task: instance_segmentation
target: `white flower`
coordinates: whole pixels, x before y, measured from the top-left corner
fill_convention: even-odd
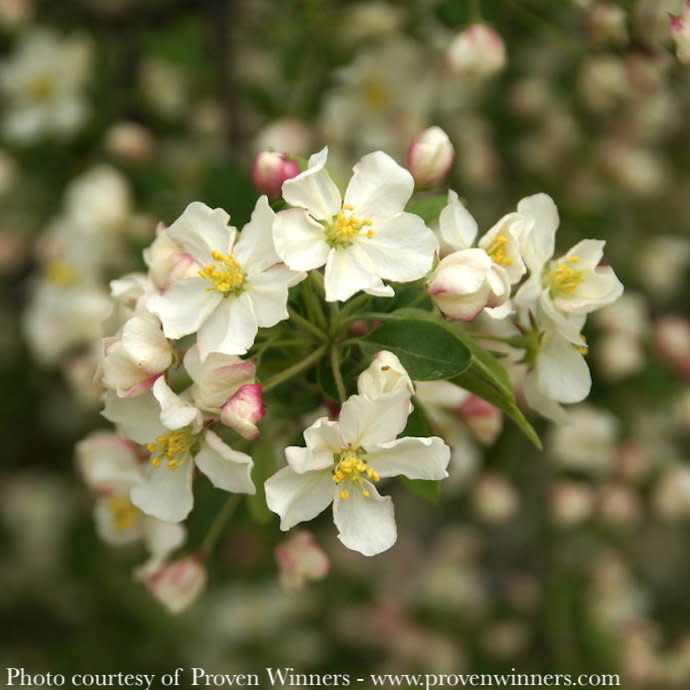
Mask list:
[[[402,390],[407,391],[410,395],[414,395],[414,387],[409,375],[395,354],[384,350],[379,352],[374,356],[370,365],[358,376],[357,385],[359,394],[371,398],[375,398],[385,394],[393,393]]]
[[[260,435],[256,424],[265,416],[265,410],[262,400],[262,387],[255,383],[256,367],[253,362],[243,360],[236,356],[213,353],[202,363],[196,344],[188,350],[184,358],[184,366],[194,383],[189,390],[190,397],[195,406],[212,418],[218,418],[245,438],[256,439]]]
[[[343,198],[325,168],[327,153],[325,149],[311,156],[308,169],[283,184],[283,196],[288,203],[295,207],[277,214],[274,225],[274,240],[278,254],[292,270],[306,271],[325,266],[325,292],[327,301],[344,301],[360,290],[379,296],[393,296],[392,288],[383,284],[383,280],[409,282],[425,276],[431,268],[437,244],[434,234],[418,216],[403,211],[413,191],[414,182],[410,173],[381,151],[368,154],[358,162]]]
[[[467,78],[483,78],[500,71],[504,68],[506,61],[506,51],[504,42],[498,33],[492,28],[483,24],[475,23],[456,35],[448,47],[445,56],[447,69],[451,74]]]
[[[440,245],[440,251],[441,257],[460,250],[471,248],[477,235],[478,227],[477,222],[460,200],[457,193],[452,190],[448,190],[448,202],[439,215],[438,237]]]
[[[90,57],[89,46],[82,39],[76,38],[63,39],[47,29],[34,29],[24,36],[14,55],[0,65],[0,89],[4,94],[9,105],[3,124],[6,135],[14,141],[23,142],[33,141],[44,135],[67,135],[73,133],[84,123],[88,111],[81,92],[88,76]]]
[[[450,451],[439,437],[395,439],[404,429],[409,411],[409,392],[400,391],[371,400],[363,396],[352,396],[343,404],[338,423],[322,417],[304,432],[306,447],[287,447],[286,454],[288,465],[267,480],[265,485],[267,506],[281,516],[281,529],[287,530],[297,523],[314,518],[332,503],[334,520],[339,532],[338,537],[345,546],[369,556],[385,551],[395,543],[397,536],[392,500],[379,494],[374,484],[382,478],[400,475],[415,479],[435,480],[445,478]]]
[[[484,249],[471,248],[452,253],[442,259],[436,268],[427,286],[431,299],[443,314],[453,319],[472,321],[484,308],[501,307],[510,297],[510,282],[506,271],[491,259]]]
[[[259,327],[269,327],[288,317],[287,306],[288,287],[300,279],[300,274],[290,271],[281,264],[273,246],[271,231],[274,215],[265,197],[260,197],[250,221],[243,230],[239,240],[235,243],[236,229],[227,226],[230,217],[221,209],[212,210],[201,202],[192,202],[182,215],[168,229],[168,235],[192,257],[198,268],[197,275],[173,282],[162,295],[150,297],[146,307],[160,318],[166,337],[174,339],[197,332],[200,356],[203,361],[212,351],[227,354],[244,354],[252,345]]]
[[[131,488],[144,482],[144,473],[136,445],[111,433],[95,432],[76,444],[76,456],[79,469],[85,482],[99,496],[94,511],[96,526],[99,536],[108,543],[116,545],[143,540],[151,556],[145,567],[156,567],[185,541],[185,529],[181,525],[162,521],[145,514],[132,504],[129,495]]]
[[[153,385],[153,397],[148,394],[125,400],[106,393],[103,415],[118,426],[127,438],[145,446],[151,457],[144,482],[132,488],[130,494],[132,503],[147,514],[169,522],[178,522],[186,518],[193,506],[192,480],[195,465],[218,488],[232,492],[253,494],[255,490],[250,475],[253,463],[250,457],[227,446],[218,435],[202,426],[202,415],[200,411],[172,392],[162,376]]]
[[[162,333],[158,319],[147,311],[136,314],[125,323],[119,337],[105,339],[104,344],[105,351],[102,366],[102,381],[105,386],[116,391],[119,397],[131,397],[142,393],[152,387],[157,377],[169,367],[173,360],[173,349]]]

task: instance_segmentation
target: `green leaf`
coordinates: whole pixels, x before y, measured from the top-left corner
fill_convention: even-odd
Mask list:
[[[414,315],[408,318],[398,317],[399,312],[391,315],[392,319],[357,342],[365,355],[371,357],[381,350],[387,350],[395,354],[414,380],[425,381],[453,378],[461,373],[470,364],[471,354],[465,344],[441,321],[436,322],[425,318],[419,318]],[[426,316],[426,312],[415,310],[399,310],[407,312],[417,312]]]
[[[258,523],[266,523],[275,515],[267,508],[264,486],[265,481],[276,471],[275,451],[275,442],[265,435],[263,436],[252,444],[248,451],[255,463],[252,475],[256,488],[256,493],[247,497],[250,514]]]
[[[444,375],[433,378],[424,378],[417,376],[413,369],[411,369],[390,343],[379,349],[388,349],[397,355],[414,380],[428,380],[447,379],[486,400],[500,409],[511,418],[536,447],[542,449],[542,444],[538,435],[517,405],[511,383],[504,369],[495,357],[478,345],[472,336],[464,331],[459,323],[443,319],[436,314],[417,309],[403,308],[388,317],[392,319],[363,340],[381,341],[385,338],[376,335],[394,324],[414,324],[418,337],[407,338],[406,346],[424,353],[430,345],[424,341],[429,335],[423,326],[433,326],[444,330],[446,335],[437,341],[436,346],[442,342],[448,343],[447,336],[455,343],[454,348],[459,344],[469,355],[465,366],[456,374]],[[387,339],[391,338],[397,331],[385,330],[382,335]]]
[[[447,204],[447,195],[437,195],[410,202],[404,211],[415,214],[421,217],[427,224],[435,222],[438,218],[441,212]]]

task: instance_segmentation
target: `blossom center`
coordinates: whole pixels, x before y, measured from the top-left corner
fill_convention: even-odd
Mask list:
[[[365,85],[364,90],[364,98],[368,105],[375,111],[382,111],[391,103],[391,95],[389,90],[382,82],[372,80]]]
[[[156,467],[161,467],[163,460],[166,460],[168,469],[175,469],[181,465],[189,454],[192,447],[196,442],[198,434],[193,433],[192,429],[188,426],[156,437],[155,441],[146,445],[147,450],[151,453],[150,462]]]
[[[44,279],[51,284],[60,287],[67,287],[75,284],[80,281],[80,275],[74,268],[64,261],[53,261],[44,268]]]
[[[345,248],[351,246],[355,238],[359,235],[362,230],[366,228],[366,236],[371,239],[375,236],[375,232],[372,228],[372,221],[368,219],[361,219],[353,213],[353,207],[349,205],[344,205],[342,210],[333,218],[332,222],[325,226],[326,241],[332,248]]]
[[[35,101],[41,103],[46,103],[51,101],[53,97],[55,89],[54,80],[50,77],[46,75],[39,75],[30,80],[26,85],[26,91],[30,98]]]
[[[116,531],[123,532],[130,530],[134,525],[138,517],[140,512],[128,499],[119,497],[110,497],[108,500],[108,507],[112,514],[113,521]]]
[[[545,287],[549,285],[552,297],[567,296],[573,293],[584,280],[584,271],[575,269],[571,264],[575,264],[579,261],[579,257],[575,256],[570,256],[564,261],[557,262],[555,267],[547,273],[543,283]]]
[[[247,276],[241,269],[240,264],[232,254],[225,254],[215,250],[210,254],[217,263],[209,264],[199,270],[198,275],[210,283],[212,289],[219,291],[225,296],[235,295],[239,294],[244,290]]]
[[[361,449],[346,448],[339,452],[334,454],[334,460],[335,464],[333,469],[332,476],[333,481],[338,485],[340,485],[347,481],[352,482],[360,490],[362,495],[367,499],[370,495],[369,491],[362,484],[364,480],[377,481],[380,479],[379,474],[367,464],[365,451]],[[339,493],[341,499],[346,500],[350,497],[350,490],[342,486]]]
[[[513,260],[506,256],[506,246],[510,240],[504,235],[498,234],[492,241],[486,251],[494,263],[504,266],[510,266],[513,264]]]

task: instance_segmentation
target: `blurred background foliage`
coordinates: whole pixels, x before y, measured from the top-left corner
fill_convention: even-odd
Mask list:
[[[689,687],[690,475],[690,334],[688,303],[690,187],[690,68],[677,60],[668,15],[682,12],[682,2],[667,1],[429,0],[350,2],[331,0],[68,0],[58,3],[0,0],[2,80],[23,42],[38,26],[85,43],[89,75],[79,93],[88,111],[80,125],[58,135],[38,130],[20,139],[5,129],[0,140],[0,418],[3,451],[0,472],[0,527],[4,555],[0,564],[0,663],[38,671],[159,672],[194,664],[220,673],[288,664],[302,671],[422,671],[621,672],[629,688]],[[172,618],[130,574],[142,557],[137,547],[115,549],[100,542],[93,529],[91,497],[74,472],[73,444],[92,429],[105,426],[91,383],[93,344],[79,336],[52,350],[35,303],[42,282],[47,280],[56,221],[74,212],[68,191],[93,168],[106,165],[125,187],[115,249],[108,250],[94,281],[107,290],[107,280],[142,266],[140,250],[150,242],[156,222],[171,223],[192,199],[227,209],[238,227],[247,220],[258,194],[251,181],[253,155],[271,146],[304,157],[327,143],[341,175],[367,150],[382,147],[402,162],[412,136],[433,123],[446,129],[458,153],[449,180],[485,229],[526,195],[544,190],[561,209],[560,250],[590,236],[607,240],[606,256],[626,286],[626,298],[588,326],[594,385],[588,402],[573,411],[573,424],[561,430],[535,419],[547,449],[538,454],[509,422],[490,448],[466,430],[467,464],[436,505],[395,487],[400,539],[394,549],[371,560],[344,551],[325,515],[312,527],[332,563],[331,575],[295,594],[281,589],[273,549],[284,539],[273,516],[260,521],[242,504],[209,563],[209,589],[189,611]],[[507,51],[506,65],[484,74],[481,61],[470,70],[454,66],[448,49],[454,37],[480,18],[497,32]],[[224,496],[204,486],[189,525],[189,544],[200,544]],[[1,84],[0,117],[16,106],[16,96]],[[108,192],[99,203],[115,205]]]

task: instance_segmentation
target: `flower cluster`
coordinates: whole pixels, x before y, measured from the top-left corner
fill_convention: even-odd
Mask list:
[[[470,337],[456,322],[475,320],[482,311],[522,332],[504,339],[508,345],[526,346],[528,400],[538,395],[555,403],[582,399],[589,384],[577,348],[584,345],[579,332],[587,313],[618,298],[622,287],[609,267],[599,267],[603,243],[586,239],[560,259],[552,259],[558,216],[552,199],[542,194],[525,198],[474,244],[479,226],[453,191],[449,192],[434,229],[414,209],[414,176],[381,150],[362,157],[343,193],[326,170],[328,150],[312,155],[304,171],[287,171],[284,165],[263,168],[262,184],[282,186],[282,200],[272,207],[265,195],[259,198],[248,223],[236,230],[226,212],[193,201],[169,227],[160,226],[144,257],[148,270],[111,281],[116,332],[104,339],[99,371],[105,391],[103,415],[116,426],[118,435],[98,433],[83,440],[78,449],[82,474],[99,497],[96,512],[100,533],[112,543],[143,539],[152,556],[139,575],[174,610],[180,602],[154,583],[176,580],[164,574],[184,561],[170,561],[185,536],[180,524],[193,509],[197,469],[217,488],[233,494],[255,495],[254,474],[267,477],[263,490],[268,508],[280,516],[283,531],[315,517],[331,504],[340,542],[369,557],[391,548],[397,537],[392,498],[378,493],[384,480],[401,474],[412,481],[435,482],[445,478],[452,451],[455,466],[462,464],[456,433],[443,420],[438,404],[461,408],[469,426],[482,442],[491,442],[501,428],[499,410],[449,380],[464,367],[434,352],[438,338],[451,338],[451,346],[464,355]],[[271,416],[316,385],[315,402],[331,406],[302,432],[306,446],[286,446],[287,465],[279,469],[259,453],[257,469],[252,451],[267,411],[264,396],[276,388],[267,412]],[[391,328],[401,316],[429,330],[429,342],[394,342],[376,354],[376,337],[387,331],[370,327],[383,318]],[[409,433],[412,412],[425,416],[444,437]],[[404,294],[426,309],[396,310],[392,297]],[[421,148],[409,159],[423,165],[427,181],[437,179]],[[190,560],[196,574],[210,545],[206,543]],[[441,369],[419,370],[414,356],[424,357]],[[351,363],[361,367],[354,392]],[[189,591],[196,593],[204,584],[195,576]],[[365,323],[362,337],[353,337],[358,323]],[[264,424],[272,445],[281,442]],[[447,155],[438,162],[447,171]]]

